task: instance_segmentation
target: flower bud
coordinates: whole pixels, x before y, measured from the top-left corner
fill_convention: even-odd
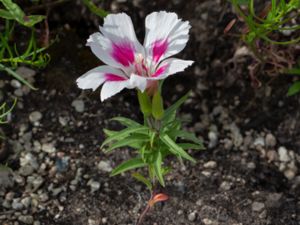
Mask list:
[[[159,91],[158,91],[153,95],[152,102],[152,114],[155,119],[159,120],[163,117],[164,111],[163,104],[163,100],[161,95]]]

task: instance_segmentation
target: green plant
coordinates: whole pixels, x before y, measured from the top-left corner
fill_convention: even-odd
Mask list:
[[[5,103],[5,102],[0,105],[0,125],[4,124],[8,122],[7,118],[9,114],[13,109],[14,108],[17,101],[16,99],[15,99],[11,107],[9,108],[7,108],[7,103]],[[1,134],[0,137],[1,138],[3,139],[3,134]]]
[[[230,0],[234,8],[239,16],[246,25],[243,31],[242,37],[245,42],[254,49],[256,46],[256,41],[261,40],[273,44],[278,44],[283,45],[292,44],[296,43],[300,41],[300,37],[286,41],[282,41],[274,40],[273,36],[279,32],[291,31],[295,31],[300,30],[300,25],[291,26],[287,26],[289,22],[295,19],[299,16],[299,12],[297,11],[300,7],[300,0],[269,0],[264,9],[257,15],[255,8],[254,0]]]
[[[292,96],[296,94],[300,93],[300,80],[295,81],[289,88],[287,96],[288,94],[288,96]],[[300,68],[296,68],[288,70],[285,72],[288,74],[300,76]]]
[[[38,68],[43,67],[48,63],[50,58],[48,54],[44,54],[46,47],[38,48],[35,36],[35,32],[34,25],[42,21],[46,17],[39,15],[31,15],[27,16],[19,6],[10,0],[0,0],[5,9],[0,9],[0,16],[5,22],[3,29],[0,34],[0,70],[5,71],[10,75],[17,79],[24,84],[33,89],[35,89],[32,85],[27,82],[24,78],[17,74],[14,70],[19,64],[23,64]],[[15,28],[15,22],[31,29],[31,35],[26,48],[21,54],[17,44],[18,43],[12,43],[11,39]]]
[[[106,17],[108,15],[108,11],[107,13],[104,9],[98,7],[94,4],[92,0],[82,0],[82,1],[86,7],[88,7],[89,10],[96,15],[102,18]]]

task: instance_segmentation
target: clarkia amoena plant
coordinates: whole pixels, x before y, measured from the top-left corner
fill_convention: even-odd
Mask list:
[[[138,42],[130,17],[123,13],[108,15],[104,20],[104,25],[100,27],[100,31],[91,35],[87,41],[87,45],[91,47],[92,52],[107,65],[99,66],[89,71],[77,79],[78,88],[95,90],[103,84],[101,91],[101,101],[113,96],[125,88],[136,89],[141,111],[144,116],[144,123],[139,123],[130,119],[122,117],[112,118],[127,127],[120,131],[103,130],[108,137],[103,143],[102,147],[107,146],[104,152],[110,152],[118,148],[127,146],[136,150],[136,157],[129,160],[116,167],[111,174],[113,176],[129,170],[145,167],[148,171],[147,176],[140,173],[133,173],[133,177],[145,184],[150,191],[151,196],[146,209],[141,216],[140,221],[147,210],[157,202],[168,200],[168,195],[155,193],[155,187],[158,181],[160,185],[165,186],[164,176],[171,170],[165,163],[165,159],[170,156],[176,156],[179,160],[186,159],[192,162],[196,162],[186,151],[190,149],[203,149],[202,142],[192,133],[181,130],[182,122],[176,118],[176,112],[179,107],[187,99],[188,94],[179,99],[175,104],[164,110],[161,92],[163,80],[171,75],[182,71],[193,63],[193,61],[170,58],[184,49],[189,38],[189,22],[183,21],[174,13],[162,12],[154,12],[147,16],[145,21],[146,33],[143,46]]]

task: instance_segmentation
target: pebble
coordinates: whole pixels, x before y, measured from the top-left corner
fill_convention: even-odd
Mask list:
[[[217,163],[214,161],[210,161],[206,162],[203,166],[204,168],[209,169],[213,169],[217,167]]]
[[[290,157],[289,157],[287,149],[285,147],[281,146],[280,148],[279,146],[278,152],[279,156],[279,160],[282,162],[286,162],[290,161]]]
[[[30,68],[22,66],[21,66],[17,68],[16,73],[25,77],[25,78],[32,77],[36,75],[36,71]]]
[[[296,173],[293,169],[288,169],[284,171],[284,173],[285,177],[289,180],[292,180],[294,177],[295,179]]]
[[[43,151],[47,153],[51,153],[50,154],[55,152],[56,150],[52,143],[46,143],[42,144],[42,149],[41,147],[42,151]]]
[[[271,148],[276,146],[277,141],[276,140],[275,136],[273,134],[269,133],[268,133],[265,138],[265,142],[267,147],[271,147]]]
[[[91,180],[88,181],[87,185],[91,187],[91,193],[93,193],[100,189],[100,183],[91,179]]]
[[[29,208],[29,207],[31,203],[31,197],[26,197],[22,199],[21,202],[25,208]]]
[[[75,108],[76,111],[80,113],[84,112],[85,108],[84,101],[82,100],[76,99],[78,100],[74,100],[71,105]]]
[[[21,166],[19,169],[19,174],[23,176],[29,176],[34,172],[34,168],[30,165],[24,165],[26,166]]]
[[[10,83],[12,87],[16,89],[21,88],[22,85],[21,84],[18,80],[14,79],[12,79]]]
[[[39,189],[39,188],[44,182],[44,178],[40,176],[38,176],[33,180],[32,184],[34,189],[35,190]]]
[[[218,143],[218,136],[216,132],[212,131],[211,130],[208,134],[209,141],[208,148],[212,148],[216,147],[216,146]]]
[[[196,220],[196,216],[197,216],[196,212],[191,212],[188,216],[188,220],[192,222]]]
[[[41,112],[37,111],[35,111],[31,113],[30,112],[29,119],[32,123],[35,123],[41,120],[42,119],[42,115]]]
[[[19,221],[26,224],[33,224],[34,220],[32,216],[28,215],[20,215],[18,218]]]
[[[97,168],[101,171],[107,172],[111,172],[112,170],[112,168],[109,161],[100,161],[97,166]]]
[[[253,146],[259,146],[264,147],[265,145],[265,141],[263,137],[259,137],[255,139],[253,144],[255,145]]]
[[[265,204],[261,202],[256,202],[256,201],[252,203],[252,211],[256,212],[260,212],[265,208]]]
[[[227,181],[223,181],[220,186],[221,189],[225,191],[227,191],[231,189],[232,184],[231,183]]]
[[[22,210],[23,209],[23,205],[20,201],[20,199],[16,198],[18,199],[13,199],[12,206],[13,209],[18,210]]]

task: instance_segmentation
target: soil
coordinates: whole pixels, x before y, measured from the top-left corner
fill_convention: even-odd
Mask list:
[[[186,124],[186,129],[196,132],[198,138],[203,138],[207,150],[191,153],[198,162],[194,165],[187,162],[182,165],[174,159],[170,158],[167,163],[174,169],[167,177],[167,187],[160,190],[171,197],[167,202],[155,205],[145,218],[143,225],[183,225],[187,224],[224,225],[300,225],[300,176],[298,170],[300,159],[300,95],[288,98],[286,94],[293,78],[286,76],[270,77],[258,73],[258,78],[263,82],[259,89],[252,88],[247,67],[254,60],[250,54],[236,56],[236,52],[244,46],[242,41],[233,35],[224,35],[223,30],[234,15],[228,4],[217,0],[203,0],[141,1],[105,1],[104,7],[115,12],[124,11],[132,17],[138,36],[142,39],[144,34],[143,25],[145,16],[152,11],[160,10],[175,11],[182,19],[190,21],[192,26],[189,44],[178,57],[195,61],[194,65],[183,73],[170,77],[165,83],[163,95],[167,106],[191,89],[191,96],[181,109],[180,116],[191,121]],[[11,122],[3,128],[8,138],[6,146],[10,151],[10,156],[2,163],[7,165],[13,170],[13,174],[18,174],[21,167],[20,158],[29,152],[36,157],[39,164],[32,176],[43,176],[43,183],[35,190],[30,190],[26,185],[30,176],[26,176],[23,184],[15,181],[15,185],[2,190],[0,197],[0,224],[26,224],[19,215],[32,216],[34,221],[27,224],[63,225],[134,224],[147,203],[149,194],[144,186],[134,180],[128,173],[115,177],[110,177],[108,172],[96,166],[103,160],[114,167],[134,153],[124,148],[106,156],[99,148],[104,139],[103,128],[121,128],[118,124],[108,120],[115,116],[123,116],[142,121],[134,91],[126,90],[104,102],[100,102],[99,91],[82,91],[76,88],[75,79],[99,63],[96,58],[84,44],[90,33],[97,31],[97,25],[103,22],[86,11],[83,6],[74,1],[62,5],[52,10],[49,15],[51,36],[59,35],[59,40],[48,49],[52,59],[46,69],[38,71],[34,78],[37,91],[30,91],[19,98],[17,106],[13,111]],[[14,198],[22,199],[27,196],[39,199],[46,192],[49,198],[21,209],[7,208],[2,204],[10,192],[14,193]],[[7,98],[13,96],[15,90],[10,84],[10,80],[5,80],[3,92]],[[55,148],[55,152],[46,153],[35,148],[40,145],[51,143]],[[37,122],[30,121],[29,115],[37,110],[43,117]],[[84,110],[80,112],[73,107],[74,99],[84,103]],[[96,181],[101,187],[92,193],[89,181]],[[76,185],[72,183],[79,172],[83,173]],[[62,159],[68,159],[66,165],[62,164]],[[286,153],[287,160],[283,158],[282,152]]]

